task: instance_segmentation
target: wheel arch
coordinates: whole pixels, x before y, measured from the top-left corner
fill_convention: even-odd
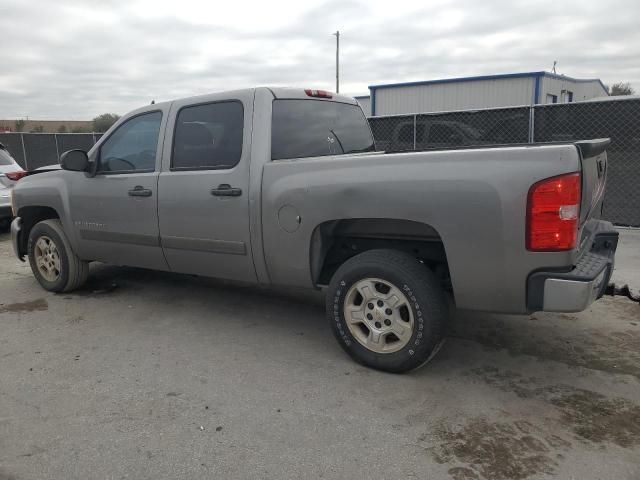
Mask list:
[[[17,215],[21,220],[21,228],[17,243],[18,247],[18,253],[21,257],[27,254],[27,247],[29,235],[33,227],[40,221],[51,219],[60,219],[61,217],[58,211],[54,208],[49,206],[35,205],[31,205],[27,206],[23,206],[18,210]]]
[[[352,257],[364,251],[381,248],[391,248],[410,253],[434,270],[442,279],[448,290],[451,290],[448,265],[444,241],[436,228],[430,224],[402,219],[380,218],[351,218],[326,221],[316,226],[311,236],[309,252],[310,256],[310,268],[313,284],[317,286],[325,286],[342,263]]]

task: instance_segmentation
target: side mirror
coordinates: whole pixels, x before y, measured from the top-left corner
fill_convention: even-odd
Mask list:
[[[74,171],[80,171],[82,172],[86,171],[89,165],[89,160],[86,152],[79,149],[75,149],[64,152],[61,156],[60,161],[61,168],[65,170]]]

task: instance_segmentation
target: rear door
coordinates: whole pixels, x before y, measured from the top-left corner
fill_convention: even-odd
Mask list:
[[[174,102],[170,115],[170,125],[174,125],[165,143],[162,171],[159,178],[159,202],[158,206],[160,237],[164,253],[171,270],[178,272],[255,282],[256,276],[251,253],[249,207],[249,169],[254,91],[246,91],[230,96],[227,92],[224,97],[213,95]]]

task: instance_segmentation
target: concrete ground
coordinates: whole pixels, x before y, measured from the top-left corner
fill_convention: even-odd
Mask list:
[[[612,282],[619,286],[628,285],[632,296],[636,298],[640,298],[640,229],[619,229],[620,235],[618,249],[616,253],[616,264],[612,278]]]
[[[8,235],[0,235],[0,479],[55,479],[266,478],[289,479],[342,478],[491,479],[640,479],[640,305],[624,297],[606,297],[581,314],[537,314],[527,317],[458,313],[453,321],[450,338],[431,365],[407,375],[384,374],[354,364],[335,343],[326,324],[320,294],[310,293],[287,294],[192,277],[96,265],[87,288],[73,294],[53,295],[39,288],[26,265],[12,257]],[[628,269],[640,270],[633,237],[623,232],[619,266],[617,278]]]

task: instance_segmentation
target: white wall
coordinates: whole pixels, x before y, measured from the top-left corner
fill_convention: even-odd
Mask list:
[[[566,102],[562,91],[567,90],[573,92],[573,102],[588,100],[594,98],[606,96],[607,93],[598,81],[574,81],[569,79],[565,79],[545,76],[541,80],[540,94],[539,103],[543,104],[547,103],[547,94],[556,95],[558,99],[558,103],[562,103]]]
[[[390,87],[375,89],[375,116],[386,115],[431,112],[527,105],[531,104],[534,90],[535,79],[530,77],[487,80],[466,81],[409,86]]]
[[[357,97],[356,100],[359,103],[365,114],[368,118],[371,114],[371,102],[370,97]]]

